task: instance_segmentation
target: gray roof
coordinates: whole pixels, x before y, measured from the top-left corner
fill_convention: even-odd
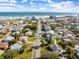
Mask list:
[[[30,29],[29,31],[24,34],[26,35],[32,35],[32,31]]]
[[[21,40],[27,41],[27,38],[29,37],[25,36],[21,36],[20,39]]]
[[[67,39],[69,38],[65,39],[62,40],[66,41],[71,41],[71,39]]]
[[[79,53],[77,53],[77,56],[79,56]]]
[[[8,37],[5,37],[4,41],[11,41],[15,38],[11,36],[6,36]]]
[[[22,46],[23,45],[21,45],[18,43],[15,44],[9,47],[11,47],[11,50],[20,50]]]
[[[54,35],[55,34],[53,30],[51,30],[46,32],[49,34]]]
[[[0,25],[0,29],[4,28],[2,27],[4,26]]]
[[[50,31],[51,29],[51,27],[49,26],[45,26],[45,31]]]
[[[71,34],[67,34],[63,37],[66,38],[72,38],[75,37]]]

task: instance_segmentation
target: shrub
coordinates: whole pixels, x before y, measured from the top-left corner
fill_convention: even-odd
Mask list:
[[[10,51],[5,51],[5,53],[3,53],[0,57],[0,59],[13,59],[13,57],[15,57],[18,53],[18,51],[14,50],[16,51],[8,50]]]

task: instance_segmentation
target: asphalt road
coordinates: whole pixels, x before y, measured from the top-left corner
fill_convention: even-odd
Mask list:
[[[41,34],[40,36],[41,30],[41,25],[40,20],[38,20],[37,27],[37,32],[35,45],[34,50],[35,55],[35,59],[39,59],[41,57],[40,48],[40,44],[41,44],[40,40]]]

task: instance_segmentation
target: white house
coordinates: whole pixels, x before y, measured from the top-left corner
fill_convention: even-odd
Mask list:
[[[64,32],[59,32],[60,35],[64,34],[62,33]]]
[[[32,35],[32,31],[30,30],[24,34],[27,36],[28,34],[28,36],[31,35]]]
[[[3,29],[4,28],[1,24],[0,27],[0,29]]]
[[[76,50],[79,50],[79,46],[77,45],[76,44],[74,49]]]
[[[67,42],[71,41],[71,39],[67,38],[66,39],[62,39]]]
[[[27,36],[20,36],[20,38],[19,40],[23,41],[22,40],[26,42],[28,38]]]
[[[70,39],[74,38],[73,34],[65,34],[64,38],[69,38]]]
[[[17,43],[11,46],[10,47],[11,50],[20,50],[22,47],[21,43],[17,42]]]
[[[3,41],[8,42],[12,42],[10,41],[14,40],[14,37],[10,36],[6,36]]]
[[[57,51],[58,53],[59,46],[58,45],[54,46],[53,44],[50,44],[50,49],[55,52]]]
[[[50,31],[51,29],[51,27],[49,26],[45,26],[45,31]]]
[[[52,30],[46,32],[49,34],[54,35],[55,35],[54,31]]]

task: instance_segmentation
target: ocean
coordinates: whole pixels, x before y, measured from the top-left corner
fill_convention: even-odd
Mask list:
[[[0,12],[0,16],[55,16],[68,15],[78,15],[79,13],[70,13],[58,12]]]

